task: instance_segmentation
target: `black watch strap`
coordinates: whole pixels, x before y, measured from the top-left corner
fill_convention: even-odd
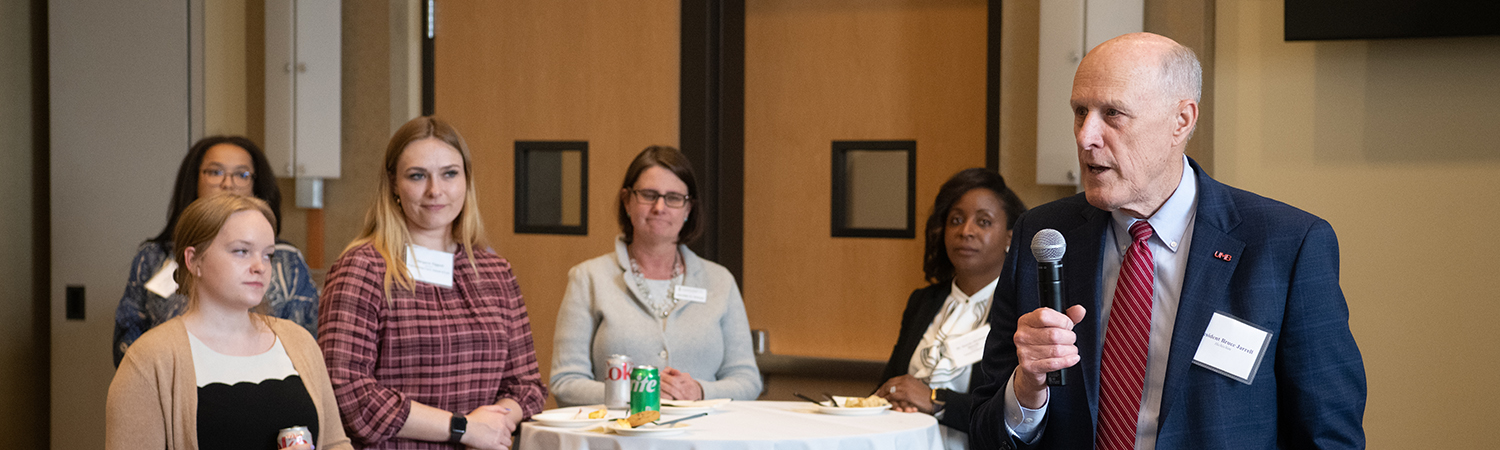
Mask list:
[[[450,436],[448,442],[456,444],[460,443],[466,431],[467,425],[467,420],[465,416],[454,414],[450,421]]]
[[[934,397],[933,399],[935,403],[940,403],[945,404],[948,402],[951,395],[954,392],[946,388],[934,389]]]

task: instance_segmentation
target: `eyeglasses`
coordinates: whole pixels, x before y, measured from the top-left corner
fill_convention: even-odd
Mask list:
[[[205,169],[200,172],[202,177],[211,184],[220,184],[226,176],[230,179],[232,184],[236,185],[249,184],[255,175],[250,171],[228,172],[222,169]]]
[[[667,206],[673,208],[681,208],[685,206],[690,198],[689,196],[675,193],[671,193],[663,194],[654,190],[640,190],[632,189],[631,191],[635,196],[638,202],[642,204],[655,204],[658,199],[664,199]]]

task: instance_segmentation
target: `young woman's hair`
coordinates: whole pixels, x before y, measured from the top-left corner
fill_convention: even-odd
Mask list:
[[[686,220],[678,235],[678,244],[690,244],[702,235],[702,214],[699,207],[701,200],[690,162],[682,152],[671,146],[652,145],[646,148],[638,154],[629,166],[622,184],[622,189],[631,190],[643,172],[652,167],[661,167],[671,172],[687,185],[688,205],[692,207]],[[622,191],[617,210],[617,218],[627,245],[633,241],[633,225],[626,209],[626,202],[634,201],[631,193]]]
[[[276,229],[274,213],[266,202],[257,198],[231,194],[224,194],[201,199],[190,204],[182,212],[172,235],[172,242],[177,244],[173,252],[174,258],[178,266],[173,278],[180,285],[179,291],[187,293],[187,310],[193,310],[198,305],[199,299],[195,287],[199,279],[188,267],[185,254],[187,248],[194,248],[200,260],[211,245],[230,216],[241,211],[255,211],[263,215],[268,222],[272,224],[274,234]],[[264,303],[255,311],[264,314],[266,307]]]
[[[169,247],[177,223],[183,211],[199,197],[198,191],[200,170],[204,156],[209,149],[220,144],[230,144],[245,150],[251,158],[253,167],[252,192],[255,197],[264,201],[275,215],[272,224],[279,231],[281,223],[281,214],[280,210],[281,196],[274,174],[268,160],[260,148],[247,138],[239,136],[210,136],[202,139],[195,143],[184,157],[177,174],[169,207],[168,220],[163,230],[155,237],[149,240],[165,247]]]
[[[945,242],[945,227],[948,215],[954,204],[965,194],[974,189],[987,189],[993,192],[1002,204],[1002,209],[1005,215],[1004,223],[1007,230],[1012,229],[1016,220],[1026,209],[1021,200],[1006,185],[1002,175],[990,170],[979,168],[970,168],[957,173],[943,184],[935,200],[933,209],[926,223],[925,236],[924,272],[928,282],[939,283],[951,281],[955,276],[955,268],[948,257]]]
[[[470,152],[462,136],[447,122],[431,116],[413,118],[395,132],[388,144],[384,159],[384,175],[379,182],[374,203],[367,212],[361,233],[346,247],[345,252],[368,243],[380,254],[385,262],[384,289],[388,300],[392,284],[410,290],[414,289],[415,281],[406,268],[405,251],[411,240],[404,213],[398,201],[395,186],[398,160],[410,143],[429,138],[438,139],[457,150],[461,156],[466,185],[466,192],[462,208],[452,225],[452,238],[465,249],[470,264],[477,269],[473,252],[487,250],[489,246],[478,207]]]

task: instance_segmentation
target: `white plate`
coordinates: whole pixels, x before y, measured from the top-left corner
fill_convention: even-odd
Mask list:
[[[692,425],[684,423],[678,423],[666,428],[655,428],[648,424],[646,428],[625,428],[620,426],[616,423],[611,422],[606,427],[618,434],[626,436],[665,437],[684,433]]]
[[[731,399],[711,399],[709,400],[690,401],[672,400],[665,400],[661,402],[660,412],[664,414],[679,415],[688,415],[708,412],[718,409],[731,402]]]
[[[880,414],[889,409],[891,405],[884,405],[877,407],[861,407],[857,408],[849,407],[832,407],[822,406],[818,407],[818,411],[825,414],[847,416],[858,416],[875,415]]]
[[[715,407],[709,406],[683,407],[678,407],[662,405],[659,411],[663,414],[682,415],[689,415],[712,411]]]
[[[531,419],[543,426],[570,428],[575,428],[592,426],[601,424],[609,420],[624,417],[612,412],[604,418],[594,419],[575,419],[576,412],[569,411],[567,412],[552,412],[533,415]]]

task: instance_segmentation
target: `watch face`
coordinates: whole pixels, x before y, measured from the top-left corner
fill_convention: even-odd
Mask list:
[[[460,443],[466,431],[467,421],[466,417],[454,414],[450,421],[450,434],[449,443]]]

